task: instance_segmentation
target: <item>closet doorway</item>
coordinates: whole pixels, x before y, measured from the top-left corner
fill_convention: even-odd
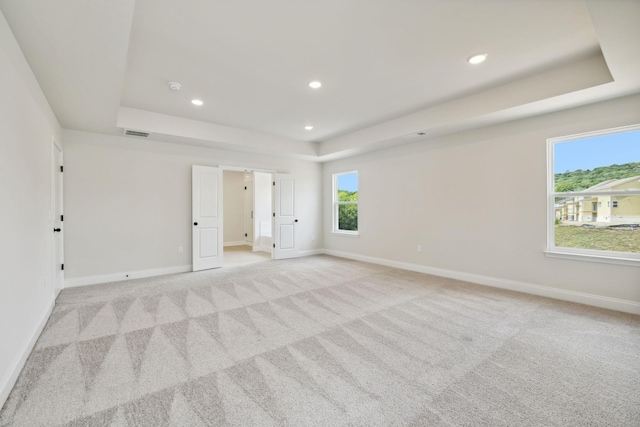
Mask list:
[[[228,267],[242,265],[265,261],[272,259],[272,190],[271,186],[272,174],[268,173],[237,170],[223,170],[223,185],[224,259],[223,266]]]

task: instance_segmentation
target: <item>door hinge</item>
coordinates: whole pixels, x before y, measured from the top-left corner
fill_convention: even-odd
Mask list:
[[[63,219],[63,215],[60,215],[60,221],[63,222],[64,220]]]
[[[248,237],[248,235],[249,234],[245,233],[245,237]]]
[[[64,270],[64,264],[61,264],[61,270]]]
[[[63,166],[60,166],[60,172],[63,172]]]
[[[276,215],[274,211],[273,216],[274,218]]]
[[[274,249],[276,246],[274,242],[273,247]]]
[[[247,186],[246,187],[245,185],[244,190],[247,190]]]
[[[276,184],[274,180],[273,185],[274,187]]]

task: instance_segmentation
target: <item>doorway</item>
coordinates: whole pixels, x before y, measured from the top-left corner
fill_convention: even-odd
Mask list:
[[[223,267],[234,266],[256,263],[272,259],[271,215],[272,209],[272,191],[271,187],[272,175],[268,173],[232,170],[223,170],[223,220],[224,258]]]
[[[255,254],[255,252],[265,252],[268,259],[282,259],[298,257],[298,222],[296,202],[296,179],[294,175],[271,172],[258,172],[232,167],[219,167],[192,165],[192,263],[193,271],[224,267],[225,248],[241,246],[245,248],[228,249],[228,254],[233,257],[232,252],[245,252],[242,263],[251,263],[248,259],[252,254],[260,257],[250,257],[257,262],[264,260],[264,254]]]

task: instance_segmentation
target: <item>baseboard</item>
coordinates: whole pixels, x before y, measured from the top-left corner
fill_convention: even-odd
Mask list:
[[[192,271],[192,265],[184,265],[182,266],[178,266],[163,268],[110,274],[104,275],[88,276],[65,279],[64,284],[64,288],[68,288],[114,282],[136,279],[150,277],[187,272]]]
[[[242,241],[231,241],[229,242],[224,242],[223,245],[224,247],[233,246],[246,246],[244,245],[250,246],[251,244],[250,242]]]
[[[53,298],[43,317],[29,340],[9,370],[9,374],[0,386],[0,407],[1,409],[12,390],[24,366],[47,322],[51,314],[55,304],[55,298]]]
[[[312,250],[299,251],[298,254],[298,255],[302,257],[306,256],[310,256],[315,255],[325,254],[327,252],[323,249],[314,249]]]
[[[390,260],[331,250],[323,250],[322,253],[329,255],[371,263],[454,279],[503,289],[572,302],[634,314],[640,315],[640,303],[632,301],[613,298],[598,295],[566,290],[550,287],[474,274]]]

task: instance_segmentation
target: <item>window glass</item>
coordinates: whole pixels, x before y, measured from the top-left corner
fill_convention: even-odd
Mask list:
[[[553,232],[551,236],[550,248],[571,248],[590,251],[621,252],[635,254],[640,254],[640,130],[638,126],[631,129],[626,128],[621,131],[610,131],[591,136],[561,141],[551,141],[553,179],[553,192],[551,196],[553,203]]]
[[[334,232],[345,232],[349,234],[357,234],[358,228],[358,174],[355,170],[354,172],[347,172],[333,175],[334,183],[334,216],[333,221],[334,227]]]

